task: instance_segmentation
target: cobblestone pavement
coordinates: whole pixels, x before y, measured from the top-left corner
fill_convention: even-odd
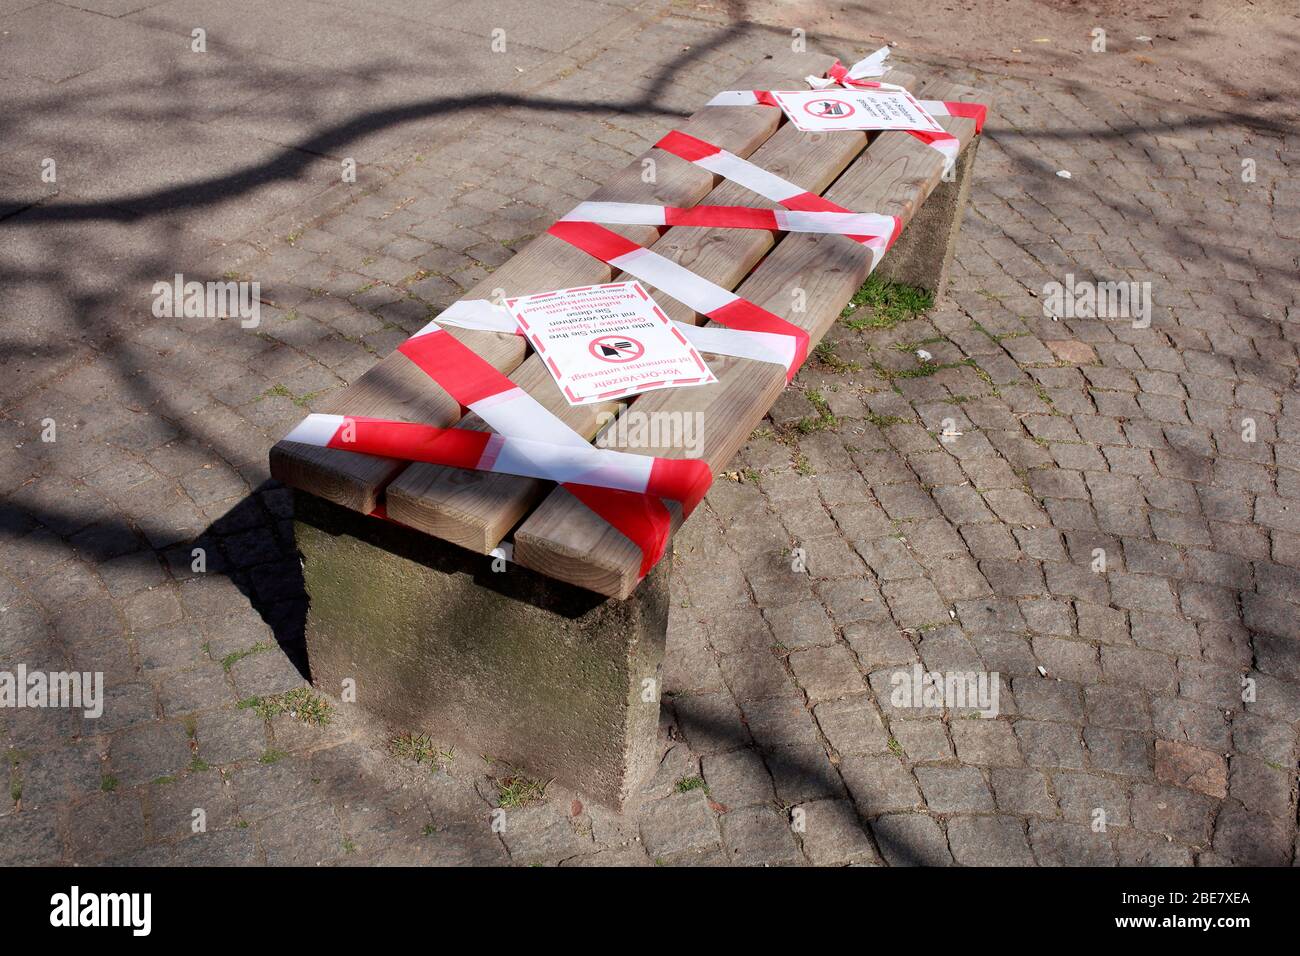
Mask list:
[[[301,688],[303,596],[286,492],[267,478],[266,450],[321,397],[359,374],[773,45],[789,42],[789,29],[723,28],[670,5],[565,0],[568,21],[535,13],[500,55],[487,50],[494,18],[468,9],[409,20],[396,0],[369,14],[317,4],[82,3],[19,3],[0,3],[7,98],[0,152],[4,341],[0,387],[0,668],[104,671],[108,706],[97,721],[68,710],[0,709],[9,794],[0,810],[0,863],[222,863],[1289,864],[1296,858],[1296,752],[1300,708],[1300,404],[1297,369],[1295,132],[1040,78],[935,69],[995,93],[949,296],[928,313],[885,329],[879,316],[838,326],[678,539],[659,766],[639,815],[616,816],[552,786],[543,801],[507,810],[504,833],[489,826],[504,770],[463,752],[431,766],[391,754],[391,733],[340,703],[323,727],[246,702]],[[262,283],[262,325],[151,316],[152,285],[179,272],[198,279],[237,275]],[[890,675],[912,668],[1000,673],[998,717],[895,706]],[[1045,282],[1149,281],[1152,322],[1043,317]],[[858,38],[809,39],[845,56],[874,47],[863,26]],[[193,26],[206,25],[209,53],[188,51]],[[45,156],[58,160],[57,187],[35,175]],[[341,161],[357,160],[357,183],[338,182]]]

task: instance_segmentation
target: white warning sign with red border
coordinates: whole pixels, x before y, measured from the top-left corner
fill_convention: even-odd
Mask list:
[[[717,381],[697,351],[637,281],[565,289],[506,300],[506,306],[547,367],[570,405],[588,404],[669,387],[700,385]]]
[[[772,95],[796,127],[804,131],[865,130],[916,130],[930,132],[943,132],[943,127],[905,90],[862,90],[830,88],[831,89],[787,92],[773,90]]]

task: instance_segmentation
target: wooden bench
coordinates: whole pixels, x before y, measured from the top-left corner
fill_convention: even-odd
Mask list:
[[[296,490],[296,530],[310,602],[306,636],[313,682],[332,694],[353,680],[357,703],[404,730],[419,730],[575,787],[610,805],[623,808],[655,757],[658,681],[667,625],[668,556],[642,581],[642,550],[562,487],[537,479],[386,458],[283,440],[271,449],[271,474]],[[774,106],[705,106],[677,127],[850,210],[898,216],[906,228],[876,272],[939,292],[967,197],[978,131],[972,118],[938,117],[962,150],[950,177],[940,152],[906,132],[801,133]],[[803,329],[814,347],[873,269],[871,250],[840,235],[725,228],[614,226],[615,231]],[[725,468],[786,386],[786,370],[771,363],[706,353],[717,384],[655,391],[614,402],[571,406],[521,336],[447,327],[452,334],[589,441],[612,414],[704,413],[702,458],[715,475]],[[480,430],[488,429],[401,352],[392,353],[318,411]],[[776,207],[760,195],[661,149],[653,148],[611,178],[591,199],[684,207],[708,205]],[[465,295],[465,300],[511,297],[629,278],[556,236],[544,233]],[[727,89],[805,89],[804,77],[830,69],[832,57],[789,53],[762,62]],[[976,90],[892,71],[883,78],[929,100],[985,102]],[[692,325],[704,317],[652,286],[649,291],[671,318]],[[684,447],[627,448],[668,459],[687,455]],[[488,557],[513,538],[512,564]],[[675,531],[684,519],[680,505],[667,501]],[[652,160],[655,176],[647,183],[643,160]]]

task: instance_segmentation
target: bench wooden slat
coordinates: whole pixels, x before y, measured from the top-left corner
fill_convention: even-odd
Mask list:
[[[381,503],[384,490],[406,467],[406,462],[283,441],[271,448],[270,471],[278,481],[367,514]],[[460,406],[404,355],[396,350],[319,410],[330,413],[366,415],[449,427],[460,419]],[[521,295],[610,280],[610,267],[555,237],[543,233],[465,295],[466,300]],[[715,186],[717,178],[707,170],[654,147],[620,171],[588,198],[594,201],[640,202],[692,206]],[[774,133],[780,116],[769,107],[701,107],[680,129],[746,157]],[[806,74],[823,72],[833,60],[826,55],[783,52],[744,73],[731,88],[764,88],[792,83]],[[527,349],[522,337],[458,329],[452,333],[503,373],[519,367]],[[660,233],[653,227],[625,226],[614,229],[642,244],[654,243]],[[657,181],[647,184],[642,178],[645,158],[655,160]]]
[[[562,488],[555,488],[514,533],[514,561],[533,570],[613,597],[626,598],[637,585],[641,556],[635,545]],[[871,253],[860,245],[841,236],[793,234],[778,246],[739,288],[737,293],[806,330],[815,346],[868,275]],[[770,364],[710,356],[706,357],[720,382],[688,389],[672,389],[640,395],[632,407],[638,412],[705,412],[704,457],[715,474],[731,459],[768,411],[784,385],[784,371]],[[853,210],[899,215],[907,222],[940,180],[944,163],[939,153],[905,132],[883,132],[826,194],[829,199]],[[928,99],[983,101],[982,93],[952,84],[930,82],[922,91]],[[967,146],[975,134],[973,120],[945,117],[940,121]],[[684,450],[677,447],[626,450],[665,457],[683,457]],[[797,287],[806,290],[806,312],[794,313],[791,290]],[[674,530],[681,524],[681,511],[673,506]]]
[[[478,472],[417,462],[406,469],[387,489],[388,515],[396,520],[482,554],[491,551],[553,484],[549,482],[509,475]],[[673,227],[650,248],[725,288],[734,289],[784,234],[744,229]],[[758,166],[819,194],[867,147],[867,133],[840,133],[833,136],[804,133],[787,122],[748,158]],[[585,438],[593,439],[601,423],[624,408],[627,401],[570,406],[538,357],[533,354],[510,377]],[[699,202],[716,205],[743,205],[774,208],[778,205],[727,179]],[[699,316],[687,306],[649,286],[649,290],[670,318],[694,324]],[[892,70],[886,79],[911,89],[916,81],[912,75]],[[483,422],[471,414],[462,421],[461,427],[487,429]],[[620,273],[617,282],[632,278]]]

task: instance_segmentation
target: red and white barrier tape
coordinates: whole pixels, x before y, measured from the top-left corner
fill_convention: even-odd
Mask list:
[[[793,211],[804,212],[837,213],[847,216],[856,215],[872,216],[873,228],[866,234],[845,233],[848,237],[872,248],[876,262],[893,243],[901,232],[902,222],[900,217],[875,214],[855,214],[815,193],[806,190],[744,159],[705,141],[678,131],[672,131],[656,143],[656,147],[698,165]]]
[[[579,447],[504,435],[496,432],[449,428],[361,416],[310,414],[285,439],[289,441],[386,457],[556,481],[652,495],[680,502],[687,513],[695,507],[712,482],[712,474],[702,461],[691,459],[667,459],[597,448],[585,442]]]
[[[749,353],[730,351],[723,354],[771,353],[779,343],[776,353],[784,356],[789,382],[807,357],[807,332],[666,258],[603,227],[598,222],[761,229],[840,234],[859,242],[873,251],[872,268],[901,232],[902,220],[895,216],[852,212],[712,144],[676,130],[657,142],[655,146],[741,185],[786,208],[779,210],[744,207],[703,206],[689,209],[625,203],[581,203],[548,231],[620,270],[657,287],[722,326],[763,336],[749,339]],[[717,350],[696,342],[697,349]],[[724,347],[730,340],[716,336]]]
[[[474,411],[494,432],[484,432],[365,417],[311,414],[285,440],[393,458],[554,480],[637,545],[642,554],[641,577],[662,559],[673,521],[663,499],[679,502],[688,516],[712,484],[711,470],[700,460],[658,458],[595,448],[504,375],[440,327],[438,322],[498,332],[522,334],[508,311],[485,300],[459,301],[398,348],[468,411]],[[548,231],[616,268],[651,284],[724,327],[677,326],[698,350],[782,364],[790,380],[806,358],[809,341],[806,331],[603,226],[599,222],[765,229],[846,235],[873,250],[873,267],[901,230],[899,217],[853,213],[703,140],[674,131],[656,145],[738,183],[783,206],[784,210],[712,206],[685,208],[623,203],[582,203]],[[710,102],[762,95],[738,90]]]
[[[810,76],[805,79],[813,89],[824,89],[841,82],[843,78],[866,81],[870,78],[883,76],[890,68],[886,61],[891,53],[890,47],[885,46],[855,63],[852,67],[844,68],[838,59],[832,65],[825,77]]]
[[[782,334],[726,328],[721,326],[697,326],[675,321],[674,326],[698,351],[717,355],[738,357],[788,367],[792,347],[788,336]],[[507,309],[484,299],[459,301],[440,313],[430,326],[447,325],[479,331],[486,331],[526,336]]]
[[[806,359],[809,339],[806,331],[674,262],[610,230],[592,222],[560,221],[551,226],[548,232],[610,265],[656,287],[699,313],[728,328],[771,335],[770,343],[779,341],[789,382]]]
[[[432,322],[398,348],[465,408],[478,414],[494,432],[447,428],[359,416],[309,415],[284,440],[380,456],[557,481],[636,545],[642,552],[642,577],[662,558],[671,530],[671,514],[660,498],[680,502],[684,515],[689,515],[712,483],[711,469],[699,459],[667,459],[595,448],[522,389],[453,336]],[[487,310],[472,304],[457,311],[484,314]]]
[[[632,224],[664,227],[687,226],[710,228],[732,228],[825,234],[887,236],[893,233],[897,217],[864,213],[771,209],[745,206],[718,206],[674,207],[649,204],[610,202],[582,202],[562,218],[560,222],[594,222],[610,224]]]
[[[884,74],[883,64],[889,53],[886,46],[850,67],[846,67],[837,59],[822,78],[808,76],[807,81],[814,89],[826,89],[836,85],[856,89],[878,89],[906,92],[903,87],[865,78]],[[985,105],[958,101],[914,100],[922,110],[932,116],[948,116],[974,119],[977,133],[981,133],[988,112]],[[772,91],[764,90],[723,91],[710,100],[707,105],[757,105],[780,106]],[[951,133],[916,130],[907,130],[914,136],[941,153],[945,159],[945,171],[955,163],[960,147],[959,139]]]
[[[825,89],[837,84],[843,87],[901,89],[903,88],[868,79],[874,76],[882,76],[888,68],[885,63],[890,54],[890,47],[883,47],[849,67],[845,67],[838,59],[833,63],[824,78],[808,77],[807,81],[814,89]],[[921,107],[932,116],[947,116],[968,118],[975,121],[975,133],[982,133],[987,114],[987,107],[983,104],[954,101],[920,100]]]

